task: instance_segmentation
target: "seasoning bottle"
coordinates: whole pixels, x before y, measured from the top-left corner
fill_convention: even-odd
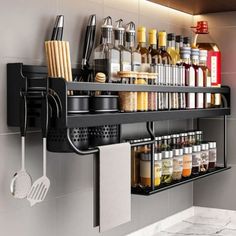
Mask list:
[[[172,176],[173,180],[180,180],[182,179],[183,165],[183,149],[174,149],[173,152],[173,172]]]
[[[180,136],[180,144],[182,148],[186,147],[188,144],[188,137],[187,133],[181,133]]]
[[[162,141],[161,149],[162,151],[166,151],[171,149],[171,136],[170,135],[166,135],[161,137]]]
[[[161,182],[164,183],[171,183],[172,179],[173,171],[173,151],[163,151],[162,154],[162,173]]]
[[[148,92],[148,110],[151,111],[157,111],[157,92]],[[156,85],[157,77],[157,73],[148,73],[148,85]]]
[[[216,142],[209,142],[209,171],[211,171],[215,169],[216,165],[217,157],[217,153]]]
[[[188,132],[188,145],[191,146],[192,146],[196,144],[195,136],[195,132]]]
[[[160,152],[161,151],[162,143],[162,138],[160,137],[155,137],[155,150],[156,152]]]
[[[183,171],[182,176],[185,177],[189,177],[191,175],[192,169],[192,147],[184,147],[183,165]]]
[[[157,48],[157,30],[155,29],[150,29],[149,32],[149,55],[150,59],[149,60],[150,64],[154,64],[156,65],[160,63],[162,59],[158,49]]]
[[[181,65],[178,65],[178,86],[185,86],[185,67]],[[186,94],[184,93],[178,93],[179,99],[179,109],[186,109]]]
[[[203,140],[203,132],[201,131],[195,131],[195,140],[197,145],[201,144]]]
[[[160,54],[162,59],[161,63],[164,64],[170,64],[172,63],[172,59],[170,55],[167,51],[166,48],[167,39],[167,35],[165,31],[161,31],[159,32],[158,33],[158,46],[159,54]]]
[[[171,148],[172,149],[179,149],[181,147],[180,144],[180,136],[177,134],[172,134],[171,137],[171,146],[170,144]]]
[[[168,64],[164,64],[163,67],[163,85],[166,86],[170,86],[171,72],[171,66]],[[162,110],[168,110],[169,108],[169,94],[168,92],[164,92],[163,95],[163,105],[164,109]]]
[[[192,48],[191,51],[191,56],[192,64],[194,68],[195,72],[195,86],[198,87],[203,87],[204,85],[204,77],[202,68],[199,65],[199,49],[197,48]],[[195,93],[196,97],[195,98],[196,104],[195,104],[197,109],[205,108],[204,107],[204,94],[202,93]]]
[[[145,152],[140,154],[140,173],[141,185],[144,187],[151,187],[151,154],[150,152],[146,153]],[[155,186],[159,186],[161,182],[162,170],[162,154],[160,153],[155,153],[154,160],[154,173],[155,179],[154,184]]]
[[[179,109],[179,102],[178,93],[175,93],[171,92],[170,94],[169,92],[169,109]],[[173,65],[169,68],[171,68],[170,73],[171,71],[170,82],[170,86],[177,86],[178,84],[177,79],[178,73],[178,69],[177,71],[178,67],[175,65]]]
[[[191,148],[193,148],[192,161],[192,174],[194,175],[198,175],[200,173],[201,159],[201,145],[195,145]]]
[[[201,172],[207,172],[209,167],[209,144],[207,143],[202,143],[201,146]]]
[[[137,92],[137,111],[148,111],[148,92]],[[147,85],[148,79],[148,73],[140,72],[138,73],[137,74],[137,84],[142,85]]]
[[[186,86],[195,87],[195,71],[192,65],[190,60],[191,48],[189,47],[183,47],[180,49],[181,61],[181,65],[183,65],[185,69],[185,80]],[[186,98],[187,96],[186,103],[186,108],[189,109],[194,109],[195,107],[195,93],[187,93]]]
[[[137,186],[140,182],[140,157],[139,155],[140,151],[140,147],[132,147],[131,150],[131,186],[133,187],[137,187]],[[131,144],[134,143],[141,141],[139,140],[131,140],[130,142]]]
[[[154,66],[151,65],[151,68],[156,67],[156,71],[158,74],[158,78],[157,85],[161,86],[166,85],[164,81],[164,66],[162,64],[158,64]],[[164,110],[168,109],[168,99],[167,102],[164,98],[164,95],[167,93],[158,93],[157,97],[158,105],[158,110]]]
[[[137,111],[137,92],[125,92],[121,91],[123,92],[119,92],[119,99],[120,111],[127,112],[133,112]],[[120,76],[121,83],[128,84],[135,84],[137,79],[137,73],[132,71],[119,71],[118,74],[119,78]]]

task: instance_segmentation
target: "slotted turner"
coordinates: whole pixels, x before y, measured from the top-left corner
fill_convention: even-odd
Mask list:
[[[43,143],[43,176],[34,182],[27,196],[27,200],[29,201],[31,206],[36,205],[34,204],[42,202],[45,198],[49,189],[50,185],[50,181],[46,175],[47,158],[46,149],[46,145],[47,137],[46,139],[47,134],[48,120],[48,109],[47,94],[43,103],[45,102],[44,106],[42,110],[43,111],[44,109],[45,113],[45,116],[44,116],[42,111],[42,123]],[[45,117],[45,121],[43,123],[43,121]]]

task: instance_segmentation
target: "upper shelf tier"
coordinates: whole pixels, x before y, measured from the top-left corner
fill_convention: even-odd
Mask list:
[[[171,8],[190,14],[195,15],[211,13],[222,12],[232,11],[236,11],[236,1],[234,0],[225,0],[227,1],[219,0],[148,0],[150,1]]]

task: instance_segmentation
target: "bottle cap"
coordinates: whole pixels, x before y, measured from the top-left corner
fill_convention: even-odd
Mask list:
[[[191,48],[189,47],[181,47],[180,50],[180,54],[182,59],[189,59],[191,54]]]
[[[149,30],[149,44],[152,45],[156,45],[157,43],[157,37],[156,39],[157,30],[153,29]]]
[[[209,144],[208,143],[205,143],[201,144],[201,148],[204,152],[204,150],[209,150]]]
[[[201,145],[195,145],[192,147],[193,151],[194,152],[200,152],[201,150]]]
[[[173,151],[162,151],[162,158],[164,159],[173,158]]]
[[[216,147],[216,142],[209,142],[209,149],[215,149]]]
[[[165,46],[166,46],[166,32],[164,31],[160,31],[158,34],[158,43],[160,47]]]
[[[141,43],[146,43],[146,28],[141,26],[139,27],[138,28],[138,42]]]
[[[126,26],[126,30],[125,28],[126,32],[127,32],[136,34],[135,33],[135,23],[131,21],[132,22],[129,22]]]
[[[188,37],[184,37],[183,39],[183,43],[186,44],[190,44],[190,38]]]
[[[176,42],[183,42],[183,36],[181,35],[177,35],[175,38]]]
[[[200,49],[200,61],[207,61],[208,52],[209,51],[205,50]]]
[[[99,71],[96,75],[95,80],[95,82],[101,83],[105,83],[106,79],[106,75],[104,73],[100,72]]]
[[[204,134],[203,133],[202,131],[195,131],[195,134],[200,135]]]
[[[192,152],[192,147],[184,147],[184,154],[191,154]]]
[[[195,135],[195,133],[193,132],[188,132],[189,137],[191,135]]]
[[[102,24],[101,28],[113,28],[112,23],[112,19],[109,15],[108,17],[104,18],[103,25]]]
[[[167,36],[167,40],[170,41],[175,40],[175,34],[173,33],[168,33]]]
[[[197,60],[199,60],[199,49],[197,48],[192,48],[191,51],[191,58]]]
[[[155,140],[158,141],[162,140],[162,138],[160,137],[155,137]]]
[[[183,154],[183,149],[174,149],[173,152],[174,152],[174,156],[182,156]]]
[[[187,133],[182,133],[181,132],[180,137],[187,137]]]

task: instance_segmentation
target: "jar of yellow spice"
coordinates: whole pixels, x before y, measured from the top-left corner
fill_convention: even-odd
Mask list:
[[[137,92],[137,111],[148,111],[148,92]],[[138,73],[137,74],[137,82],[135,82],[139,85],[147,85],[148,83],[148,73],[144,72],[140,72]]]

